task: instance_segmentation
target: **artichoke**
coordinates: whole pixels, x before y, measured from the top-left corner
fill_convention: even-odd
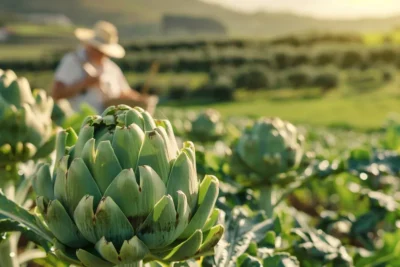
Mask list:
[[[246,129],[242,135],[237,141],[233,149],[232,158],[231,171],[235,174],[253,174],[254,182],[270,182],[278,174],[286,171],[299,165],[303,155],[303,149],[304,137],[300,134],[295,126],[278,118],[262,118],[256,122],[253,126]]]
[[[46,95],[45,91],[41,90],[36,90],[32,93],[29,83],[25,78],[17,78],[16,74],[10,70],[4,71],[0,69],[0,127],[2,131],[0,138],[0,165],[5,166],[16,164],[19,162],[24,162],[31,159],[36,159],[44,157],[51,153],[54,149],[55,141],[51,117],[53,106],[53,100]]]
[[[144,262],[156,261],[167,262],[179,261],[212,253],[214,247],[222,236],[224,229],[221,225],[217,225],[218,211],[214,207],[218,194],[218,179],[213,176],[207,176],[200,182],[197,176],[194,146],[190,141],[185,143],[179,151],[170,122],[165,120],[156,121],[143,109],[121,105],[108,108],[101,116],[89,116],[83,123],[78,137],[72,129],[58,133],[56,148],[57,158],[53,176],[48,165],[44,164],[40,166],[33,179],[33,187],[37,195],[37,207],[45,223],[56,238],[56,252],[60,258],[72,263],[88,266],[109,266],[129,264],[136,266]]]
[[[224,134],[224,126],[221,120],[221,115],[217,110],[209,109],[199,114],[192,122],[191,130],[190,135],[197,140],[202,141],[212,141],[216,140]]]

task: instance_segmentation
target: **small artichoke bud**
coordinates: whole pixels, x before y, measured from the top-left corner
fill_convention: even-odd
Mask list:
[[[251,127],[246,128],[232,149],[232,174],[242,174],[247,175],[251,173],[255,174],[260,178],[257,180],[271,179],[278,174],[289,170],[298,166],[302,158],[303,152],[304,137],[298,132],[295,126],[278,118],[270,118],[272,119],[263,118],[258,121]]]
[[[221,120],[221,115],[217,110],[209,109],[204,112],[200,113],[192,122],[190,136],[199,141],[205,142],[210,141],[214,141],[221,137],[224,133],[224,126]]]
[[[52,98],[47,97],[43,90],[36,90],[32,93],[29,83],[26,78],[18,78],[16,74],[10,70],[4,71],[0,70],[0,124],[2,131],[0,138],[0,147],[5,148],[11,148],[10,150],[6,149],[0,149],[0,166],[8,165],[48,156],[54,149],[55,142],[53,125],[51,117],[53,106],[53,102]]]

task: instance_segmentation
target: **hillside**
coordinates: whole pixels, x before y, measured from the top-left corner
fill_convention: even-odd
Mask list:
[[[72,19],[75,24],[84,25],[90,25],[98,19],[110,20],[119,26],[125,38],[140,35],[158,35],[160,20],[164,14],[177,14],[195,16],[211,16],[224,24],[232,35],[251,36],[267,36],[312,30],[345,31],[384,31],[389,30],[396,26],[400,25],[400,16],[383,19],[367,19],[348,21],[342,20],[319,20],[287,13],[267,13],[245,14],[202,2],[198,0],[116,0],[112,1],[106,0],[80,0],[58,1],[56,5],[52,0],[0,0],[0,10],[7,13],[61,13]]]

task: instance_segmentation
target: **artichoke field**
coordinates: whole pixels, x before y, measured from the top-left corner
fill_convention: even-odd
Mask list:
[[[222,117],[217,111],[192,112],[162,109],[154,117],[142,109],[122,105],[109,107],[100,115],[91,115],[90,106],[72,114],[66,102],[56,103],[41,90],[32,91],[26,79],[17,77],[12,71],[0,71],[0,175],[0,267],[38,266],[49,267],[83,266],[88,267],[140,266],[149,267],[279,267],[322,266],[327,267],[400,266],[400,254],[398,242],[400,238],[400,162],[398,121],[392,121],[384,130],[368,133],[347,130],[294,125],[279,118]],[[66,127],[55,135],[55,124]]]

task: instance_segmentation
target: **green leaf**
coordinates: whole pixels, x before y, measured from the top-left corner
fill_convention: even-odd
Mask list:
[[[262,241],[268,232],[276,229],[279,230],[276,226],[277,219],[266,220],[265,214],[261,213],[251,216],[247,213],[245,213],[241,207],[235,207],[226,217],[224,225],[225,231],[222,239],[215,248],[215,254],[212,260],[214,266],[219,266],[234,267],[238,258],[246,252],[252,242],[258,242]],[[217,226],[211,229],[216,229],[219,227]],[[275,232],[275,234],[279,234],[279,232]]]
[[[78,230],[77,227],[61,203],[61,202],[56,199],[49,202],[45,215],[44,213],[43,215],[48,226],[52,233],[56,236],[58,240],[64,244],[74,248],[79,248],[88,244],[89,243],[82,235]],[[37,200],[40,204],[42,201],[41,196]]]
[[[82,249],[79,249],[76,254],[80,261],[86,266],[107,267],[111,267],[115,265],[105,261],[99,257],[92,254]]]
[[[27,211],[13,202],[9,200],[0,192],[0,215],[3,215],[27,227],[33,231],[33,232],[49,242],[52,243],[53,237],[49,236],[46,232],[42,231],[41,227],[37,223],[35,217]]]
[[[236,266],[239,267],[261,267],[263,266],[260,261],[256,258],[247,254],[243,254],[237,259],[237,263]],[[268,266],[270,265],[266,265],[264,266]]]
[[[0,235],[9,232],[19,232],[28,240],[42,247],[47,252],[49,252],[51,248],[51,243],[47,240],[25,226],[17,222],[11,220],[3,219],[2,219],[0,215]]]
[[[263,266],[274,267],[300,267],[300,263],[298,262],[297,258],[287,253],[276,253],[276,254],[268,256],[267,257],[263,259]]]
[[[200,247],[202,243],[202,234],[201,230],[197,230],[190,238],[185,241],[174,248],[169,255],[167,255],[164,259],[168,261],[180,261],[188,259],[192,257],[193,257]]]

